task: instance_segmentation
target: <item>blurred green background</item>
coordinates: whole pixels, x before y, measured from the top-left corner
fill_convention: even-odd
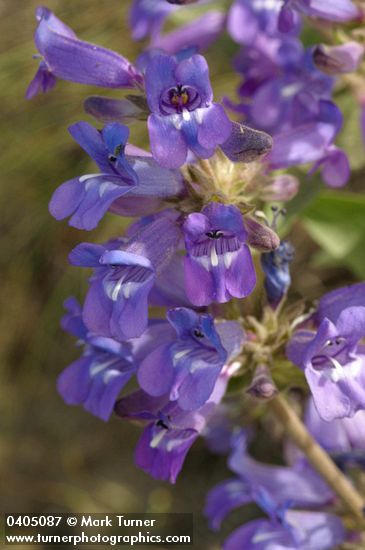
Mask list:
[[[124,224],[118,218],[108,215],[96,230],[88,234],[69,228],[65,222],[57,223],[48,213],[47,205],[54,189],[69,178],[94,170],[87,156],[66,132],[69,124],[82,119],[92,121],[83,111],[82,101],[88,95],[105,91],[60,81],[53,91],[27,102],[24,98],[25,90],[37,67],[33,37],[35,26],[34,11],[38,3],[34,0],[0,0],[1,155],[0,218],[1,263],[0,398],[0,512],[47,512],[63,511],[86,512],[195,512],[195,548],[214,550],[229,532],[244,516],[239,512],[235,513],[219,535],[210,532],[201,512],[206,492],[214,483],[228,477],[224,458],[209,455],[203,443],[198,442],[189,454],[183,471],[174,487],[153,480],[133,466],[133,450],[140,433],[138,428],[113,418],[106,424],[80,409],[66,406],[55,391],[56,377],[78,354],[72,338],[62,332],[59,326],[63,300],[70,295],[83,296],[87,272],[67,266],[67,253],[78,243],[85,240],[98,242],[122,232]],[[319,181],[304,182],[302,191],[289,209],[289,226],[298,249],[294,267],[294,295],[314,299],[327,289],[365,277],[365,212],[363,154],[354,101],[344,96],[342,100],[348,126],[344,135],[356,173],[346,193],[323,191]],[[133,60],[143,47],[133,43],[126,25],[126,13],[130,2],[125,0],[48,0],[47,5],[83,39],[114,49]],[[237,80],[233,75],[227,60],[236,49],[225,36],[209,52],[213,85],[217,98],[232,93]],[[146,145],[145,127],[141,124],[132,128],[132,141],[141,146]],[[118,90],[105,93],[118,98]]]

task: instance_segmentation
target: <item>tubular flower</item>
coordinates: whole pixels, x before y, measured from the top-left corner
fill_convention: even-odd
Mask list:
[[[254,289],[256,282],[256,276],[250,251],[246,243],[248,236],[241,213],[235,206],[212,203],[204,208],[201,213],[194,213],[189,215],[184,225],[185,244],[187,252],[185,260],[185,270],[186,292],[192,303],[198,306],[208,305],[213,302],[227,302],[233,297],[241,298],[249,295]]]
[[[174,57],[163,55],[154,55],[147,66],[145,80],[147,99],[152,114],[148,117],[148,126],[152,153],[155,159],[163,166],[169,168],[179,168],[185,161],[189,149],[198,157],[206,159],[212,156],[217,145],[224,143],[230,137],[232,124],[225,113],[222,106],[212,102],[213,95],[209,79],[208,68],[206,61],[202,56],[196,55],[178,62]]]

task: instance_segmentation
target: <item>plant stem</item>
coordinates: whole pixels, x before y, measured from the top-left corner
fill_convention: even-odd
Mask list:
[[[330,457],[316,441],[312,437],[307,430],[305,426],[283,396],[279,394],[268,402],[269,407],[282,424],[286,432],[304,453],[311,464],[325,480],[346,506],[350,512],[363,521],[364,517],[364,501],[362,497],[351,483],[346,477],[337,467]]]

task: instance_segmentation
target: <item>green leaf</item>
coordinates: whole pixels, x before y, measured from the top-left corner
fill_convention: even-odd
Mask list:
[[[365,196],[348,192],[327,190],[322,192],[300,215],[304,226],[311,237],[328,255],[330,259],[336,262],[340,261],[360,277],[365,277]]]

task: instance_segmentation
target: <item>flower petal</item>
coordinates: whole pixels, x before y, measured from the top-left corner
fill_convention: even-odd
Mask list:
[[[155,396],[160,396],[166,394],[170,389],[172,385],[174,377],[174,368],[172,363],[170,347],[169,345],[162,345],[153,350],[141,363],[138,370],[137,377],[140,387],[150,395]]]
[[[228,118],[222,106],[218,104],[213,104],[207,108],[199,110],[202,115],[202,120],[198,126],[198,134],[197,138],[200,145],[206,149],[210,149],[214,146],[224,143],[230,137],[232,129],[232,123]]]
[[[181,133],[173,124],[170,117],[151,114],[148,119],[148,126],[151,150],[154,157],[159,164],[165,168],[178,168],[184,164],[187,156],[187,145]]]

